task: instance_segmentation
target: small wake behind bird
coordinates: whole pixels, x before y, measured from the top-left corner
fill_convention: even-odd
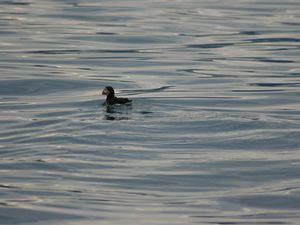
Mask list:
[[[129,95],[141,95],[150,93],[154,93],[164,91],[174,86],[162,86],[160,87],[155,88],[141,89],[131,89],[129,94],[128,92]]]
[[[103,89],[102,94],[102,95],[106,95],[106,99],[102,104],[105,108],[105,119],[108,120],[123,120],[136,119],[141,117],[148,117],[153,113],[153,109],[154,105],[150,104],[144,104],[143,98],[139,98],[139,101],[135,102],[134,109],[133,108],[133,103],[132,105],[133,100],[125,97],[116,97],[115,94],[113,87],[109,86],[108,86]],[[165,89],[167,87],[161,87],[163,88],[148,89],[144,91],[140,90],[137,92],[142,93],[157,92]],[[149,100],[146,101],[149,103]],[[129,95],[133,95],[135,94],[131,94]]]
[[[102,95],[106,95],[106,99],[103,105],[111,106],[112,105],[127,105],[132,102],[132,99],[121,97],[116,97],[115,95],[115,91],[112,86],[108,86],[104,88],[102,92]],[[173,86],[160,86],[162,87],[147,89],[135,89],[129,91],[131,92],[127,94],[129,95],[140,95],[148,93],[154,93],[164,91]],[[126,93],[125,91],[124,93]]]

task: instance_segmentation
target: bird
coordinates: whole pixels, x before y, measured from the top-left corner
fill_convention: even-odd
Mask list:
[[[113,88],[110,86],[108,86],[104,88],[102,92],[102,95],[106,95],[107,96],[106,99],[106,105],[113,105],[120,104],[120,105],[132,102],[132,100],[127,98],[119,98],[115,96],[115,92]]]

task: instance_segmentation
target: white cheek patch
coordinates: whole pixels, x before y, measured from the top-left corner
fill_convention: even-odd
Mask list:
[[[102,93],[104,95],[108,95],[109,93],[109,91],[105,88]]]

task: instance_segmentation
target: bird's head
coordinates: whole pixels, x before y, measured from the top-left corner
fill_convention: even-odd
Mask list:
[[[106,96],[110,95],[114,96],[115,95],[114,90],[111,86],[108,86],[104,88],[102,92],[102,95],[108,95]]]

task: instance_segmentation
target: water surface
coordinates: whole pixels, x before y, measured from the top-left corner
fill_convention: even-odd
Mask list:
[[[300,69],[299,65],[300,45],[300,2],[296,0],[279,1],[275,0],[252,1],[248,0],[177,1],[83,1],[77,0],[49,1],[25,0],[15,1],[10,0],[0,2],[0,166],[0,224],[149,224],[298,224],[300,203]],[[132,106],[119,106],[109,109],[103,105],[104,97],[99,93],[107,85],[114,86],[118,95],[133,98]]]

